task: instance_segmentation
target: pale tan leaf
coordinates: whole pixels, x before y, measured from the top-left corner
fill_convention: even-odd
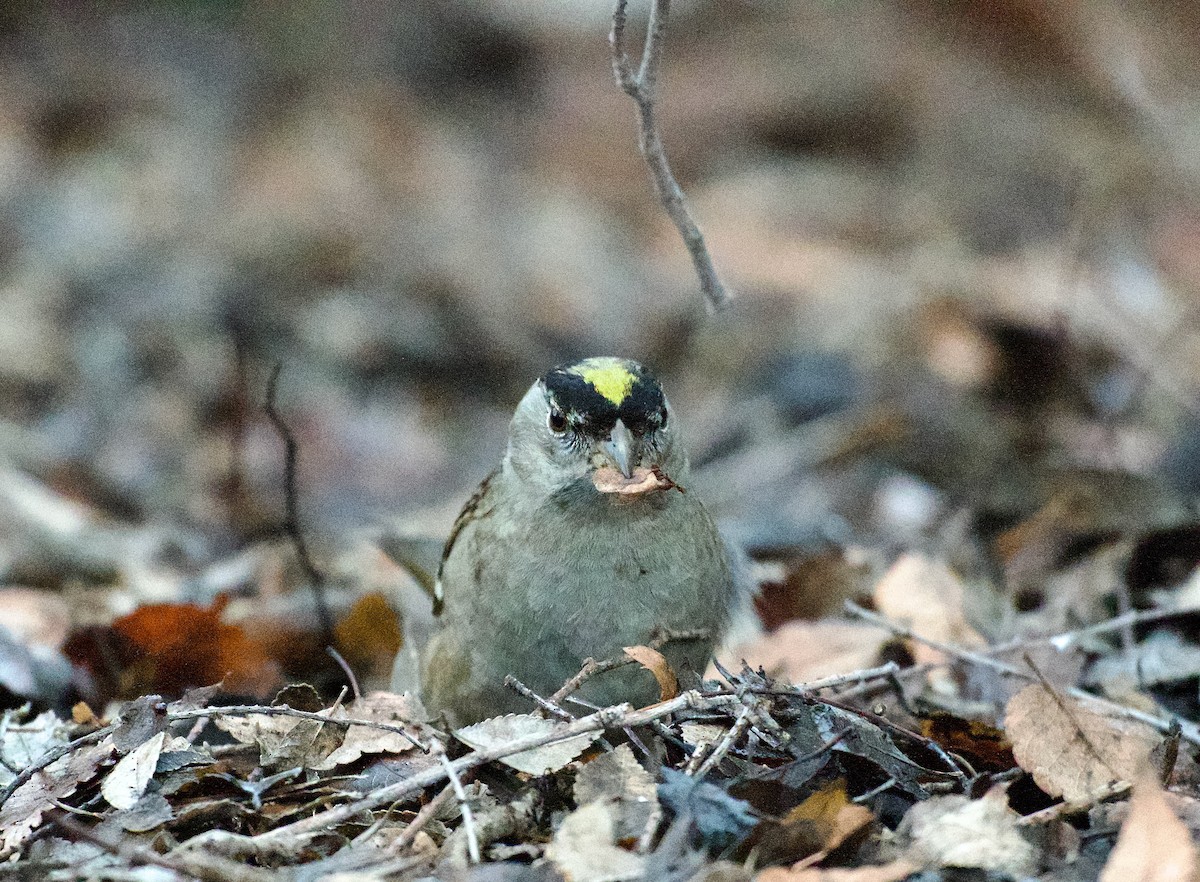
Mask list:
[[[986,646],[986,640],[966,622],[963,606],[964,590],[961,580],[945,563],[917,554],[907,554],[900,557],[877,584],[873,595],[876,608],[885,617],[908,626],[918,635],[938,641],[969,647]],[[917,664],[935,664],[945,661],[945,654],[919,641],[910,641],[910,650]],[[930,679],[931,685],[942,691],[953,692],[956,688],[953,680],[942,672],[935,672]]]
[[[258,745],[261,765],[271,768],[290,768],[298,766],[316,768],[341,745],[346,728],[309,719],[283,715],[250,714],[242,716],[223,716],[218,709],[214,709],[214,722],[220,728],[228,732],[239,742]],[[346,715],[345,707],[340,706],[319,711],[321,715],[336,719],[344,719]]]
[[[568,814],[546,848],[546,858],[562,875],[567,882],[618,882],[633,878],[641,878],[643,859],[637,855],[619,848],[615,843],[614,807],[604,802],[592,802]]]
[[[848,868],[825,869],[810,867],[798,867],[791,869],[776,867],[766,869],[754,876],[754,882],[900,882],[915,873],[919,867],[903,860],[899,860],[887,864]]]
[[[123,757],[105,778],[101,786],[101,793],[109,804],[118,809],[130,809],[141,797],[153,776],[166,736],[166,732],[159,732]]]
[[[742,661],[756,669],[760,667],[770,676],[797,684],[858,670],[874,665],[887,635],[878,628],[865,623],[829,620],[811,621],[795,620],[782,625],[774,631],[736,649],[728,654],[738,665]]]
[[[977,868],[1017,878],[1027,876],[1037,868],[1037,855],[1033,845],[1023,837],[1017,825],[1019,817],[1008,805],[1005,793],[997,788],[978,800],[959,795],[937,796],[913,806],[905,817],[899,830],[911,840],[904,856],[913,863],[933,868],[948,866]]]
[[[1195,882],[1198,875],[1197,853],[1188,829],[1172,810],[1156,777],[1146,771],[1136,782],[1126,818],[1122,824],[1117,842],[1100,876],[1100,882]]]
[[[474,725],[454,730],[455,737],[476,750],[489,750],[517,740],[539,735],[549,735],[564,728],[564,724],[530,714],[511,714],[488,719]],[[558,742],[524,751],[504,757],[500,761],[519,771],[534,775],[542,775],[560,769],[576,758],[603,733],[596,732],[578,735]]]
[[[676,676],[669,663],[663,654],[647,646],[638,645],[624,648],[624,653],[653,674],[660,688],[660,700],[665,701],[675,697],[680,693]]]
[[[0,809],[0,857],[4,857],[23,843],[41,823],[44,812],[53,806],[54,801],[63,799],[74,793],[79,784],[94,778],[100,764],[113,753],[111,735],[98,744],[87,746],[61,758],[36,774],[28,781],[16,789]]]
[[[654,777],[639,764],[629,745],[623,744],[583,765],[576,777],[574,792],[576,803],[581,806],[598,801],[606,801],[616,806],[615,821],[618,838],[635,837],[641,834],[652,813],[657,807],[657,785]]]
[[[1014,757],[1019,765],[1032,775],[1039,787],[1052,796],[1061,797],[1068,802],[1085,804],[1111,791],[1116,784],[1133,780],[1146,762],[1151,750],[1162,740],[1149,726],[1133,721],[1102,716],[1067,696],[1053,695],[1041,684],[1031,684],[1015,695],[1007,704],[1005,729],[1012,744]]]

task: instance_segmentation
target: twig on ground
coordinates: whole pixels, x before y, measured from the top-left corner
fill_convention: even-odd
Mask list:
[[[593,657],[585,659],[580,671],[563,684],[548,700],[552,704],[561,706],[562,702],[579,689],[582,685],[595,676],[628,665],[637,664],[636,660],[625,653],[621,653],[597,662]],[[707,629],[696,629],[685,631],[672,631],[660,628],[646,644],[651,649],[658,650],[668,643],[691,641],[708,638],[711,632]]]
[[[1032,641],[1026,641],[1004,646],[1005,650],[1020,648],[1026,648],[1046,642],[1061,652],[1076,645],[1086,638],[1123,630],[1138,625],[1187,615],[1200,614],[1200,608],[1192,606],[1185,607],[1143,610],[1132,610],[1096,624]]]
[[[899,636],[921,642],[958,660],[981,665],[1029,681],[1037,679],[1032,673],[973,650],[925,637],[904,626],[864,609],[851,601],[847,601],[845,607],[851,614],[864,619]],[[1107,713],[1142,722],[1165,734],[1170,734],[1177,723],[1181,728],[1181,737],[1190,743],[1200,745],[1200,726],[1194,723],[1154,715],[1107,700],[1077,687],[1071,687],[1064,691],[1072,697],[1093,705]],[[1107,630],[1116,630],[1115,619],[1103,624]],[[1049,640],[1041,640],[1031,645],[1045,644]],[[900,672],[905,674],[918,668]]]
[[[297,481],[298,446],[293,433],[276,408],[276,394],[282,364],[277,362],[269,378],[264,406],[264,410],[272,425],[285,444],[285,515],[284,530],[293,543],[298,559],[310,582],[313,592],[316,609],[322,630],[327,642],[331,642],[333,637],[333,621],[325,595],[325,579],[313,561],[299,523]]]
[[[703,779],[724,757],[729,751],[754,723],[754,711],[752,707],[744,704],[733,725],[725,733],[699,765],[695,769],[690,768],[696,758],[695,754],[689,762],[689,767],[686,771],[698,779]]]
[[[669,716],[683,710],[712,710],[738,704],[737,696],[727,695],[704,696],[694,691],[688,691],[670,700],[637,710],[627,703],[613,706],[581,718],[552,732],[533,735],[487,749],[473,751],[453,761],[450,766],[459,774],[490,762],[524,751],[605,729],[640,725]],[[284,843],[294,845],[297,838],[316,834],[367,812],[406,798],[446,779],[446,771],[440,765],[422,771],[402,781],[388,785],[356,799],[252,837],[257,845],[267,847]]]
[[[844,607],[849,614],[889,631],[897,636],[917,641],[953,657],[995,670],[1008,675],[1029,679],[1029,672],[980,652],[924,636],[917,633],[909,627],[892,621],[878,614],[868,610],[851,600],[845,600]]]
[[[446,756],[444,749],[439,744],[436,749],[439,761],[449,779],[450,783],[459,805],[463,821],[463,825],[467,839],[469,860],[471,864],[479,864],[481,860],[480,847],[473,814],[467,795],[458,774]]]
[[[357,678],[349,664],[341,654],[334,646],[328,645],[325,649],[326,653],[340,666],[346,676],[355,699],[356,700],[362,699],[362,695]]]
[[[355,718],[333,718],[324,714],[329,712],[313,712],[297,710],[285,705],[266,706],[258,705],[239,705],[202,708],[171,713],[168,718],[172,723],[207,716],[243,716],[259,714],[269,716],[287,716],[310,720],[347,729],[357,725],[399,734],[422,752],[428,752],[430,748],[401,726],[372,720]]]
[[[532,701],[545,712],[563,721],[572,721],[577,718],[560,706],[536,693],[514,676],[508,674],[505,678],[504,685],[518,694]]]
[[[874,788],[851,799],[851,802],[858,804],[866,803],[876,796],[890,789],[898,783],[896,777],[889,777],[886,781]]]
[[[447,784],[438,794],[419,810],[412,821],[388,848],[393,853],[398,853],[412,846],[420,832],[454,794],[453,784]]]
[[[648,167],[661,203],[680,234],[689,253],[710,313],[727,307],[733,296],[719,277],[701,232],[692,215],[685,196],[670,167],[659,129],[656,110],[661,62],[670,9],[670,0],[651,0],[650,17],[640,65],[636,73],[626,49],[625,33],[627,0],[617,0],[609,38],[614,76],[619,86],[636,104],[639,115],[639,148]]]

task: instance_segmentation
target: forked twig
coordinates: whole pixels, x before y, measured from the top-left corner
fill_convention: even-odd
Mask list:
[[[689,253],[710,313],[724,309],[732,299],[732,294],[719,277],[701,232],[692,215],[685,196],[670,167],[659,129],[655,106],[658,95],[659,74],[670,9],[670,0],[652,0],[648,27],[639,68],[636,72],[626,49],[625,33],[627,0],[617,0],[609,36],[614,77],[624,92],[634,100],[639,114],[639,148],[648,167],[661,203],[678,230]]]

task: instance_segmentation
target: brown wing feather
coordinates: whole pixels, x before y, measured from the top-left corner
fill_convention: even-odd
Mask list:
[[[467,524],[486,513],[482,509],[489,487],[499,470],[498,468],[484,479],[464,505],[455,521],[444,545],[437,573],[436,593],[434,598],[433,615],[440,615],[444,605],[444,598],[441,581],[445,563],[457,539]]]

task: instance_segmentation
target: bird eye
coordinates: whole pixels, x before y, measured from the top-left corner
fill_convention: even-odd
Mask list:
[[[548,422],[549,427],[554,433],[559,434],[563,432],[567,429],[568,423],[567,419],[560,409],[552,406],[549,413]]]

